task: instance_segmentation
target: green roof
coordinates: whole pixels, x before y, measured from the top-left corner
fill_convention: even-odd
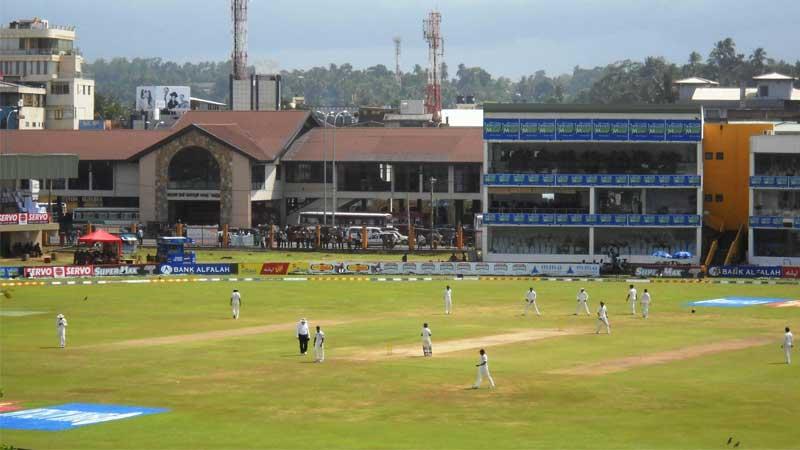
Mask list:
[[[702,108],[698,105],[686,105],[666,104],[662,105],[650,104],[611,105],[599,104],[553,104],[531,103],[484,103],[483,107],[484,113],[500,113],[504,112],[515,113],[633,113],[700,114]]]

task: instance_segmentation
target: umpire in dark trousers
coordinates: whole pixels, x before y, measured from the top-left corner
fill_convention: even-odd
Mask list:
[[[308,344],[309,340],[309,327],[307,322],[305,318],[302,318],[297,326],[297,335],[301,354],[304,355],[307,353]]]

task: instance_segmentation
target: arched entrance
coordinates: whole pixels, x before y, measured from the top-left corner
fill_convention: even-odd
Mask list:
[[[167,173],[168,177],[167,189],[169,202],[168,207],[168,219],[170,223],[175,223],[179,220],[185,224],[200,225],[220,224],[220,189],[221,175],[219,162],[211,152],[204,148],[194,146],[179,150],[170,160]]]

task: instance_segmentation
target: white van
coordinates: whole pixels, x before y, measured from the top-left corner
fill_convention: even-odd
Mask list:
[[[366,227],[368,236],[367,240],[368,246],[383,246],[383,241],[381,235],[381,229],[378,227]],[[362,238],[361,234],[362,232],[362,227],[354,226],[347,229],[347,237],[354,243],[360,243]]]

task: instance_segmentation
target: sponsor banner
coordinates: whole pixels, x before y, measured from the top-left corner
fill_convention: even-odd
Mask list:
[[[483,175],[483,184],[493,186],[552,186],[554,183],[559,186],[633,186],[637,187],[648,186],[692,187],[701,185],[701,175],[649,175],[645,174],[617,175],[582,174],[560,174],[556,175],[538,174],[525,174],[495,173]]]
[[[756,278],[763,277],[778,278],[782,276],[782,268],[779,266],[751,266],[745,265],[743,266],[713,266],[708,269],[708,274],[713,277],[740,278]]]
[[[0,429],[56,431],[72,429],[78,427],[146,415],[161,413],[169,410],[162,408],[151,408],[132,406],[93,404],[72,403],[61,405],[16,411],[0,414]]]
[[[783,266],[782,268],[781,266],[781,277],[784,278],[800,278],[800,267]]]
[[[774,303],[768,304],[768,306],[778,308],[789,308],[787,307],[796,308],[800,308],[800,300],[791,300],[786,302],[778,303]]]
[[[651,277],[676,278],[695,278],[700,274],[702,270],[700,266],[674,266],[652,265],[641,265],[635,268],[634,276],[646,278]]]
[[[50,221],[50,217],[49,213],[8,213],[6,214],[0,214],[0,225],[18,225],[41,224],[48,224]]]
[[[554,119],[520,119],[520,140],[533,140],[542,141],[555,140],[556,125]]]
[[[591,119],[558,119],[556,122],[556,139],[562,141],[581,141],[592,140],[592,135],[593,123]]]
[[[687,303],[691,306],[726,307],[742,307],[772,304],[780,304],[788,301],[791,299],[758,297],[723,297],[713,299],[694,301]]]
[[[781,216],[749,216],[749,226],[752,228],[782,228],[783,226],[784,218]]]
[[[639,227],[698,227],[701,223],[699,215],[684,214],[646,215],[604,214],[540,214],[518,213],[485,213],[483,217],[483,223],[487,225],[540,225],[609,226],[622,227],[626,226]]]
[[[113,265],[93,266],[93,274],[95,277],[118,276],[139,276],[154,275],[158,274],[158,265],[154,264],[135,264],[133,265]]]
[[[0,413],[15,411],[22,409],[22,408],[23,407],[19,406],[19,401],[10,401],[6,402],[0,402]]]
[[[520,119],[487,119],[484,120],[484,140],[519,140],[520,130]]]
[[[0,267],[0,279],[15,278],[22,276],[24,272],[21,267]]]
[[[159,273],[163,275],[218,275],[237,274],[238,264],[195,264],[179,265],[163,264],[159,266]]]
[[[94,271],[92,266],[43,266],[39,267],[24,267],[24,276],[27,278],[60,278],[83,277],[91,277]]]
[[[620,119],[575,119],[571,118],[555,119],[525,119],[485,118],[483,130],[485,140],[564,141],[658,141],[681,142],[698,142],[702,140],[702,122],[698,120]]]
[[[423,262],[421,263],[384,263],[379,273],[402,275],[412,274],[427,275],[504,275],[527,276],[599,276],[600,268],[599,264],[560,264],[538,263],[486,263],[464,262]]]

